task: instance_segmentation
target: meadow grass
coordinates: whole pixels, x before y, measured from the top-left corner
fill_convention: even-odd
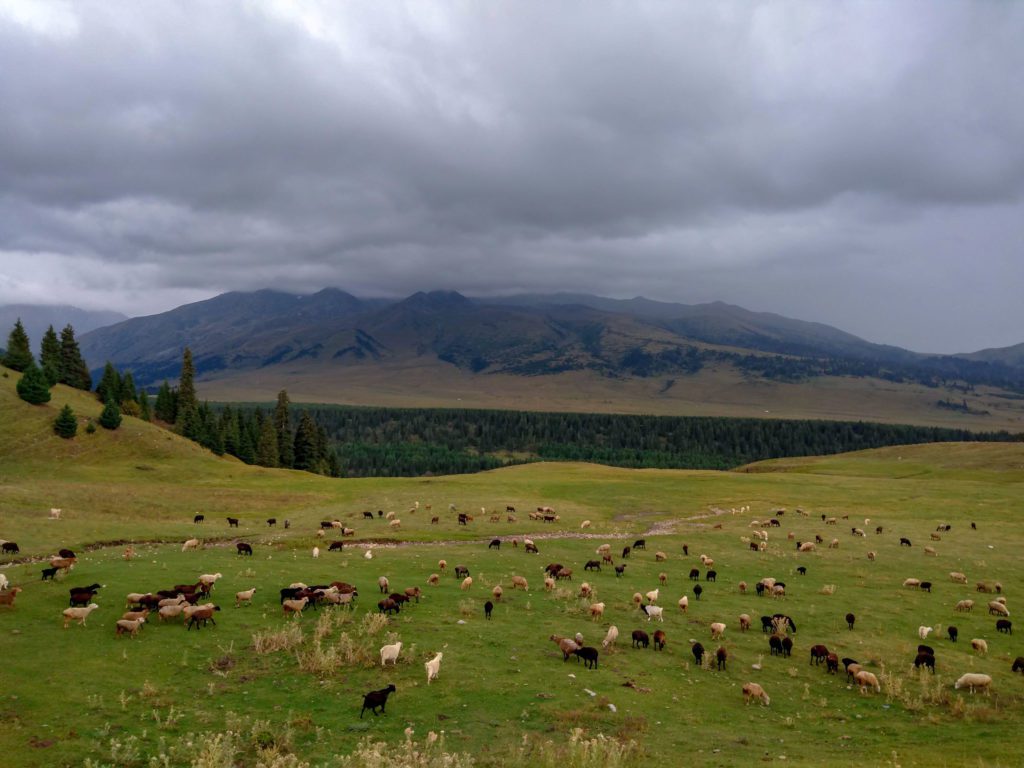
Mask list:
[[[1024,679],[1009,672],[1021,648],[1014,636],[998,635],[973,582],[999,579],[1013,612],[1022,577],[1024,446],[1008,444],[901,447],[835,457],[767,462],[729,473],[621,469],[569,464],[538,464],[461,477],[337,481],[296,472],[253,468],[213,456],[172,435],[130,418],[121,429],[63,441],[49,434],[48,424],[65,400],[83,415],[100,409],[89,396],[59,388],[50,408],[34,408],[15,400],[11,379],[0,379],[0,537],[19,542],[23,552],[2,570],[23,591],[13,609],[0,608],[1,748],[10,765],[422,765],[633,765],[654,760],[721,766],[766,762],[790,765],[1016,765],[1012,739],[1024,719]],[[217,627],[189,631],[155,621],[134,640],[113,637],[125,593],[165,588],[213,571],[225,574],[214,591]],[[277,590],[291,582],[322,583],[337,579],[355,583],[361,592],[354,611],[326,609],[289,620],[278,607]],[[881,677],[883,693],[864,696],[808,661],[814,642],[857,659]],[[595,671],[563,658],[548,635],[581,633],[596,646],[612,623],[621,635]],[[777,611],[792,615],[798,626],[792,658],[771,658],[758,618]],[[912,670],[919,624],[960,627],[960,643],[931,637],[938,656],[937,675]],[[69,586],[104,583],[88,627],[60,628]],[[378,576],[387,575],[394,590],[417,584],[423,600],[385,622],[375,616]],[[648,550],[631,554],[624,576],[582,571],[598,545],[609,541],[615,555],[642,535]],[[708,624],[726,622],[727,671],[695,667],[688,641],[699,640],[713,653]],[[62,581],[40,582],[40,562],[12,562],[52,554],[59,546],[79,550],[80,562]],[[661,571],[669,575],[659,601],[667,610],[664,624],[650,623],[633,607],[632,594],[657,588]],[[314,535],[319,521],[336,517],[358,531],[339,554]],[[702,552],[714,558],[718,578],[696,602],[687,574]],[[749,550],[750,523],[787,508],[764,553]],[[996,680],[990,697],[953,691],[952,682],[965,671],[986,671]],[[363,693],[396,684],[385,715],[358,717]],[[786,581],[787,597],[777,601],[738,592],[766,575]],[[629,634],[637,628],[669,635],[665,652],[630,649]],[[544,592],[541,568],[552,561],[574,567],[575,579]],[[761,683],[772,696],[771,707],[745,706],[739,689],[748,679]],[[586,579],[607,606],[602,621],[594,622],[577,590]],[[534,537],[541,554],[529,556],[506,540],[499,551],[486,549],[491,537]],[[798,554],[787,533],[800,540],[837,537],[839,549]],[[380,670],[378,648],[399,638],[404,644],[397,666]],[[541,504],[554,506],[561,519],[552,525],[528,520],[525,512]],[[362,511],[395,511],[403,525],[396,533]],[[440,679],[427,685],[423,662],[441,650]],[[470,568],[475,586],[464,592],[450,570],[458,563]],[[481,608],[497,583],[505,590],[490,622]],[[234,608],[234,591],[257,587],[253,606]],[[900,587],[910,576],[935,582],[932,594]],[[89,549],[89,544],[133,541],[138,557],[125,562],[121,544]],[[973,614],[954,614],[952,605],[965,596],[979,601]],[[450,566],[435,588],[425,583],[442,557]],[[448,504],[477,516],[470,526],[458,526]],[[180,543],[195,534],[205,541],[201,551],[181,552]],[[237,537],[254,544],[251,559],[234,554]],[[988,657],[971,653],[971,637],[988,639]],[[512,574],[528,578],[530,592],[511,591]],[[270,516],[292,520],[289,531],[264,525]],[[928,536],[941,521],[954,527],[934,543]],[[947,573],[967,572],[971,586],[952,585]],[[739,632],[738,614],[754,616],[753,631]],[[683,593],[691,597],[686,615],[674,605]],[[46,520],[49,507],[64,508],[61,521]],[[851,610],[859,617],[852,633],[842,617]],[[507,523],[505,505],[516,505],[518,522]],[[227,528],[226,515],[242,517],[239,531]],[[583,519],[592,520],[589,539],[579,537]],[[826,527],[820,515],[849,517]],[[867,529],[866,539],[850,535],[852,525]],[[922,553],[931,542],[939,557]]]

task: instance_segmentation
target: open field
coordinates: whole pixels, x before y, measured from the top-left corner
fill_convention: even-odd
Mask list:
[[[65,400],[81,414],[99,414],[99,405],[88,395],[58,388],[50,407],[33,408],[15,399],[12,377],[0,380],[0,538],[19,542],[21,555],[2,557],[4,575],[24,588],[13,609],[0,607],[1,748],[10,765],[188,765],[201,754],[212,764],[334,765],[367,737],[401,745],[410,726],[417,741],[443,729],[448,753],[469,753],[479,764],[616,765],[615,759],[565,747],[572,728],[637,742],[637,752],[617,764],[678,763],[680,753],[703,765],[1018,765],[1014,739],[1024,721],[1024,677],[1009,672],[1024,643],[997,632],[973,583],[999,580],[1015,617],[1022,583],[1024,445],[934,445],[757,464],[736,472],[634,471],[584,465],[535,464],[476,475],[437,478],[342,480],[251,467],[215,457],[176,437],[129,418],[121,429],[63,441],[49,433],[49,423]],[[218,572],[216,626],[197,631],[153,622],[134,640],[113,637],[126,593],[153,591]],[[276,591],[292,582],[325,583],[339,578],[360,587],[355,611],[324,609],[295,621],[282,616]],[[815,642],[864,663],[881,678],[882,693],[865,695],[808,661]],[[596,647],[611,623],[621,634],[594,671],[561,657],[548,635],[581,633]],[[798,626],[792,658],[771,657],[758,617],[776,612],[790,614]],[[381,574],[398,590],[420,585],[426,596],[383,625],[373,618]],[[103,583],[89,626],[60,629],[69,586]],[[689,649],[691,637],[713,652],[709,624],[726,622],[727,671],[697,668]],[[78,550],[80,562],[64,580],[41,582],[38,560],[61,547]],[[314,537],[319,521],[336,517],[357,530],[339,554]],[[658,588],[660,572],[668,574],[657,603],[665,607],[665,623],[649,622],[632,606],[631,595]],[[787,509],[763,553],[749,550],[750,519],[765,519],[780,506]],[[937,674],[913,671],[920,624],[943,629],[927,641],[937,650]],[[584,574],[583,565],[604,541],[627,567],[621,580],[609,570]],[[696,601],[688,574],[702,552],[714,558],[718,577]],[[396,684],[385,715],[358,717],[363,692]],[[737,589],[768,575],[787,582],[787,597],[776,601]],[[991,696],[953,690],[953,680],[970,670],[995,678]],[[575,568],[574,580],[545,593],[541,568],[552,561]],[[667,632],[665,652],[629,648],[632,629]],[[607,607],[602,621],[593,622],[577,590],[586,579]],[[752,679],[771,694],[770,707],[744,706],[739,687]],[[404,643],[397,667],[382,671],[376,649],[395,638]],[[799,540],[837,537],[840,547],[798,555],[789,533]],[[523,511],[550,504],[561,516],[557,523],[530,522]],[[135,541],[139,557],[125,563],[119,545],[88,549],[94,542]],[[361,514],[379,509],[398,513],[399,532]],[[423,661],[443,651],[439,680],[427,686]],[[475,584],[465,592],[449,570],[458,563],[469,567]],[[499,582],[506,591],[488,622],[482,605]],[[235,591],[257,587],[253,606],[234,608]],[[901,588],[907,576],[935,582],[931,593]],[[533,536],[541,554],[527,555],[508,540]],[[648,547],[622,561],[620,549],[643,535]],[[181,553],[181,541],[196,534],[205,539],[203,550]],[[442,557],[450,566],[435,588],[425,583]],[[477,515],[469,526],[458,526],[448,504]],[[530,592],[510,591],[512,574],[527,577]],[[952,611],[963,597],[979,602],[971,614]],[[253,544],[251,559],[234,554],[238,538]],[[972,654],[969,640],[986,638],[988,656]],[[292,521],[289,531],[264,525],[270,516]],[[741,634],[738,614],[751,614],[755,628]],[[951,584],[948,572],[965,571],[970,585]],[[937,542],[928,539],[940,522],[953,525]],[[944,638],[951,622],[961,630],[956,645]],[[517,506],[518,523],[506,522],[505,505]],[[481,507],[500,512],[499,523],[477,514]],[[61,521],[46,520],[50,506],[64,509]],[[851,610],[859,618],[852,632],[842,617]],[[687,614],[675,607],[681,594],[690,596]],[[227,515],[242,518],[238,532],[227,527]],[[496,535],[506,539],[499,551],[486,548]],[[820,515],[850,518],[825,526]],[[747,514],[714,513],[751,506]],[[274,641],[283,649],[257,652]]]
[[[706,368],[694,375],[616,378],[585,372],[526,377],[503,374],[473,374],[443,363],[418,361],[345,367],[342,371],[312,360],[255,371],[217,374],[198,382],[200,396],[217,401],[272,402],[281,389],[287,389],[293,402],[404,407],[445,407],[639,414],[800,419],[860,420],[988,431],[1024,432],[1024,399],[982,386],[972,392],[857,377],[824,377],[793,383],[748,377],[726,363]],[[937,400],[965,401],[973,413],[956,412],[936,407]]]

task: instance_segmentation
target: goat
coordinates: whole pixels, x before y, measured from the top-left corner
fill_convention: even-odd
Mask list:
[[[387,700],[390,694],[396,691],[396,687],[391,683],[385,688],[365,694],[362,709],[360,713],[360,719],[362,719],[364,712],[368,707],[376,716],[385,711],[385,708]],[[380,712],[376,711],[379,707]]]

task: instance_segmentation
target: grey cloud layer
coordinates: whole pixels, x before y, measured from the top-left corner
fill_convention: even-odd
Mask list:
[[[305,291],[333,284],[361,294],[393,294],[443,286],[476,293],[566,289],[689,301],[723,299],[836,324],[874,340],[949,351],[1024,341],[1024,313],[1011,288],[1024,278],[1019,251],[1024,233],[1024,115],[1016,80],[1024,69],[1024,5],[1009,3],[445,3],[86,3],[0,7],[0,297],[0,301],[50,298],[146,313],[223,290],[273,286]]]

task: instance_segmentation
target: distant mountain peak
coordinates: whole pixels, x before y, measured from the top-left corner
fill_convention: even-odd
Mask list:
[[[421,291],[411,295],[403,301],[399,303],[398,307],[406,307],[437,310],[466,308],[473,305],[472,301],[457,291],[437,290],[426,292]]]

